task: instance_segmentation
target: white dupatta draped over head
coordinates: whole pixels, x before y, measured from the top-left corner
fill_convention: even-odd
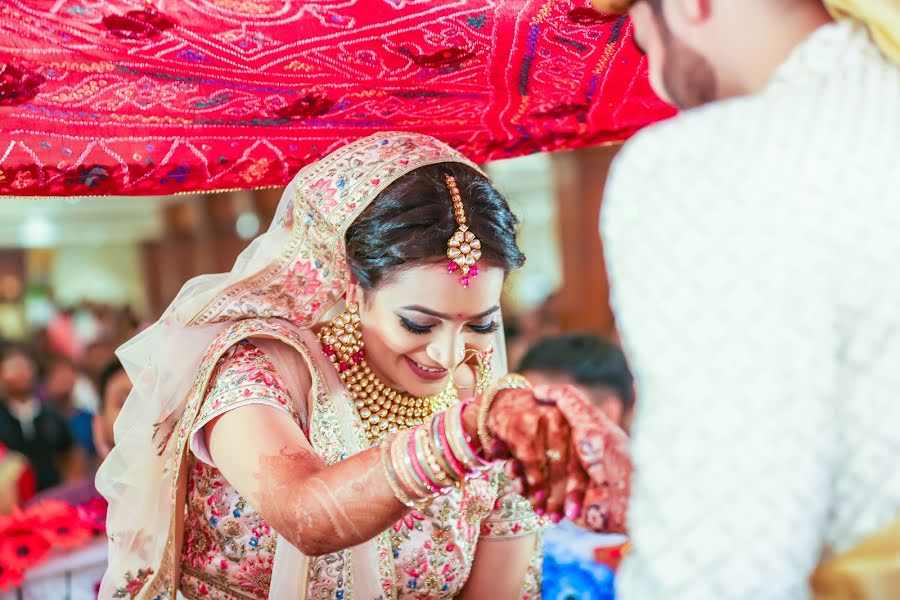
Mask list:
[[[344,238],[347,228],[378,194],[397,179],[419,167],[452,161],[479,168],[453,149],[429,136],[407,133],[382,133],[361,139],[302,169],[286,188],[271,227],[248,246],[229,273],[198,276],[186,284],[158,322],[122,346],[117,353],[134,385],[115,426],[116,445],[97,473],[97,488],[108,500],[109,567],[101,585],[100,598],[172,598],[175,594],[181,540],[173,525],[184,506],[182,461],[187,430],[182,418],[189,402],[203,395],[211,368],[209,348],[230,327],[250,319],[284,319],[299,329],[310,329],[343,299],[348,279]],[[270,597],[305,598],[305,557],[279,538]],[[371,565],[354,564],[356,598],[380,598],[382,583]],[[371,560],[374,549],[365,545],[353,550],[354,558]]]

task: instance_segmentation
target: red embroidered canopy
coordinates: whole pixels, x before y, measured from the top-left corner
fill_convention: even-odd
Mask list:
[[[413,130],[437,136],[479,161],[622,140],[644,125],[672,113],[648,88],[644,61],[631,43],[628,18],[596,14],[585,0],[154,0],[1,0],[0,5],[0,194],[23,195],[163,194],[285,185],[299,168],[346,142],[379,130]]]

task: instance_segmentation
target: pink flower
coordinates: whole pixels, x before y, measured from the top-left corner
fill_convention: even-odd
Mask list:
[[[249,559],[240,567],[240,571],[237,575],[237,580],[241,587],[250,593],[262,598],[266,597],[270,586],[273,561],[271,557],[260,557],[256,559]]]
[[[279,379],[273,372],[251,365],[240,370],[248,373],[248,379],[253,382],[259,382],[268,387],[281,387]]]
[[[337,191],[333,185],[332,180],[327,178],[322,178],[307,188],[307,192],[311,204],[316,205],[320,205],[319,209],[323,212],[327,212],[337,206]]]
[[[285,292],[293,296],[300,297],[308,296],[317,292],[322,284],[318,271],[310,261],[297,261],[286,275],[284,282],[284,288]]]
[[[420,512],[416,510],[413,510],[395,523],[393,527],[395,532],[399,532],[405,525],[406,529],[413,530],[415,527],[415,521],[424,521],[425,519],[424,515]]]
[[[203,527],[193,527],[188,530],[184,548],[184,552],[185,558],[189,564],[195,568],[201,568],[211,563],[214,554],[213,541]]]

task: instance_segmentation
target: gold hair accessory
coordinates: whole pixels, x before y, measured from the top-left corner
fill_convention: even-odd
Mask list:
[[[481,242],[468,228],[464,208],[455,178],[447,173],[446,183],[450,192],[454,208],[454,213],[458,228],[448,242],[447,256],[451,262],[448,266],[448,270],[451,274],[461,269],[462,275],[459,281],[463,287],[468,287],[471,278],[478,277],[478,268],[475,262],[482,257]]]

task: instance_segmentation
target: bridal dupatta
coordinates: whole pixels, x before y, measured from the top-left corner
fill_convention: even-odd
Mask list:
[[[421,166],[453,161],[478,168],[451,147],[425,135],[401,133],[386,133],[367,137],[342,148],[299,172],[285,191],[271,228],[252,242],[239,257],[230,273],[200,276],[188,282],[158,322],[119,349],[118,354],[135,386],[115,426],[116,446],[97,474],[97,487],[108,500],[109,567],[100,589],[100,598],[175,598],[178,586],[189,435],[217,360],[237,341],[253,336],[274,338],[294,347],[310,367],[314,383],[309,439],[313,447],[329,465],[368,447],[362,425],[351,404],[317,392],[315,385],[324,385],[298,331],[308,330],[342,302],[348,278],[344,238],[348,226],[382,190],[402,176]],[[347,551],[353,580],[348,586],[354,599],[391,598],[393,567],[385,534]],[[306,598],[306,557],[279,537],[269,598]],[[502,368],[503,353],[495,355],[495,369]]]

